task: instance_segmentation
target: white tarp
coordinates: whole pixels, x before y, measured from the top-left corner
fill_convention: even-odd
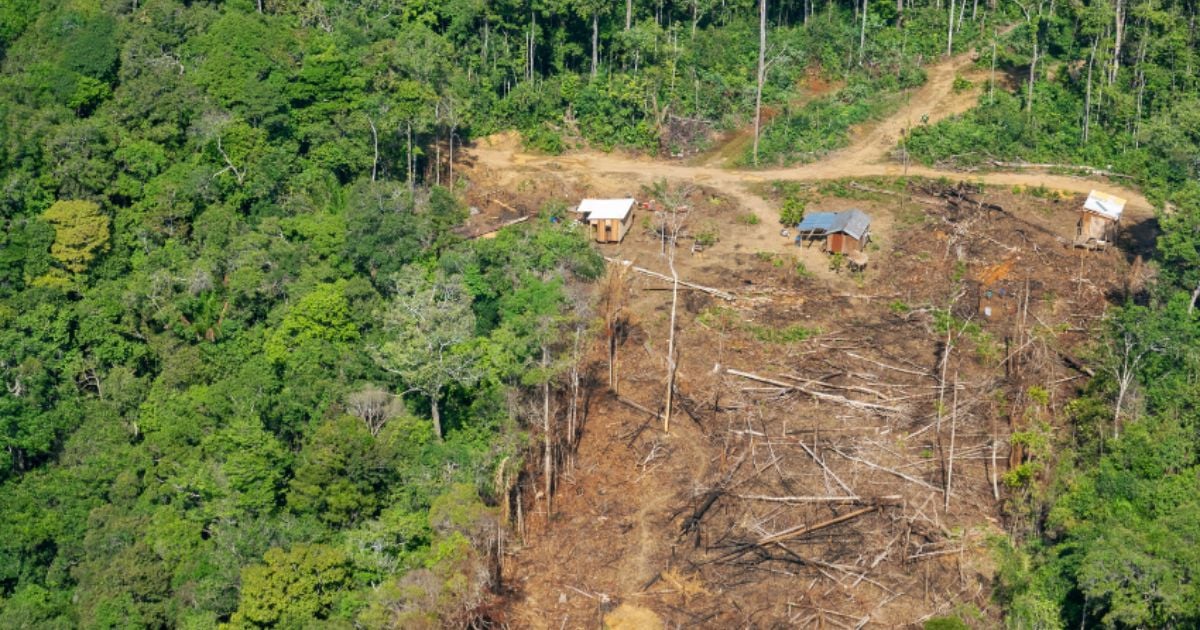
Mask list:
[[[632,197],[624,199],[583,199],[576,210],[583,214],[585,220],[602,220],[613,219],[624,220],[629,214],[635,201]]]
[[[1092,190],[1089,195],[1084,205],[1085,209],[1104,217],[1115,221],[1120,219],[1126,200],[1104,192]]]

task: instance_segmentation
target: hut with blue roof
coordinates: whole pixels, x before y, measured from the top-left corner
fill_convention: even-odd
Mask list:
[[[823,250],[830,253],[849,254],[861,252],[870,240],[870,216],[858,209],[851,209],[840,212],[819,212],[807,214],[797,226],[796,244],[800,246],[818,241],[823,242]]]

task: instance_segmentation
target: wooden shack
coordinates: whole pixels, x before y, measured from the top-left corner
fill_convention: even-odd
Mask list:
[[[870,217],[860,210],[852,209],[840,212],[822,212],[807,214],[797,226],[796,244],[803,246],[806,242],[810,245],[817,240],[822,242],[824,251],[836,254],[853,254],[863,251],[869,240]]]
[[[1075,242],[1076,246],[1092,249],[1103,248],[1116,240],[1120,219],[1127,200],[1093,189],[1089,194],[1080,211]]]
[[[632,222],[634,199],[630,198],[622,199],[583,199],[577,209],[581,220],[587,223],[593,231],[594,240],[599,243],[618,243],[622,241]]]

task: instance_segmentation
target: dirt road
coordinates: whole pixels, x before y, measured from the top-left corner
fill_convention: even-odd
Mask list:
[[[497,175],[537,171],[605,179],[610,187],[615,183],[635,185],[663,179],[689,181],[716,189],[737,199],[751,210],[771,216],[775,211],[749,188],[755,184],[777,180],[812,181],[874,176],[911,176],[968,180],[990,185],[1041,187],[1072,193],[1086,193],[1096,187],[1124,197],[1129,201],[1127,211],[1134,216],[1152,215],[1152,206],[1139,192],[1103,180],[1052,174],[1036,171],[969,173],[902,164],[890,159],[890,153],[904,130],[924,121],[930,123],[966,111],[975,105],[989,78],[974,67],[972,52],[956,56],[927,68],[927,82],[909,93],[904,106],[885,119],[858,129],[850,146],[832,153],[817,162],[794,167],[753,170],[724,169],[708,165],[692,165],[652,158],[586,150],[555,156],[536,155],[521,151],[515,134],[503,134],[482,140],[468,151],[469,159],[478,167],[487,168]],[[962,92],[954,92],[954,78],[960,74],[972,79],[976,87]]]
[[[607,395],[586,398],[583,430],[555,491],[556,515],[549,520],[539,500],[525,502],[527,527],[506,559],[508,619],[513,627],[553,628],[721,627],[825,626],[829,614],[870,627],[907,627],[970,605],[985,613],[981,623],[1000,622],[990,598],[994,569],[986,539],[1001,533],[996,491],[997,461],[1008,462],[1006,426],[990,403],[1000,391],[1007,400],[1021,400],[1028,383],[1056,383],[1055,400],[1066,399],[1077,375],[1058,360],[1027,359],[1030,372],[1003,386],[992,360],[1005,323],[992,322],[973,351],[944,353],[940,334],[930,334],[928,309],[907,306],[946,303],[951,274],[1020,267],[1020,278],[1039,279],[1034,301],[1025,282],[1025,305],[1063,348],[1085,347],[1109,297],[1130,286],[1127,251],[1086,252],[1059,245],[1074,226],[1073,204],[1014,193],[1006,188],[1031,185],[1084,194],[1094,186],[1126,196],[1133,217],[1151,211],[1142,195],[1102,181],[1030,172],[971,174],[909,166],[907,175],[975,180],[1005,188],[986,193],[1007,211],[989,219],[950,222],[945,208],[907,208],[889,198],[859,200],[872,215],[873,266],[865,274],[836,273],[819,248],[801,248],[779,233],[776,211],[755,184],[777,180],[812,181],[862,176],[903,176],[906,166],[888,160],[903,128],[966,111],[976,103],[989,78],[964,55],[929,68],[927,84],[911,92],[896,114],[856,131],[850,146],[808,166],[751,171],[721,168],[722,150],[695,164],[589,151],[547,157],[522,152],[516,134],[496,135],[470,149],[464,167],[477,171],[481,199],[523,194],[534,202],[583,194],[637,194],[639,185],[661,179],[700,184],[718,194],[692,194],[689,222],[719,234],[716,244],[679,256],[680,273],[694,282],[740,291],[736,304],[720,304],[699,294],[683,298],[677,330],[679,412],[667,435],[656,421]],[[661,283],[637,277],[626,287],[629,334],[618,359],[621,397],[653,409],[661,398],[669,296]],[[758,557],[726,561],[732,543],[843,515],[824,505],[764,503],[763,499],[831,495],[831,478],[853,496],[905,496],[901,504],[857,517],[832,534],[803,541],[805,556],[823,564]],[[939,362],[953,361],[954,386],[949,447],[955,485],[941,473],[940,401],[930,381]],[[721,366],[762,370],[830,388],[820,401],[736,380]],[[665,269],[658,240],[647,229],[634,229],[621,244],[601,245],[606,253]],[[862,393],[901,409],[890,416],[839,404]],[[780,342],[755,331],[795,330],[816,331],[805,342]],[[738,491],[698,507],[723,476]],[[959,72],[976,83],[976,89],[955,93],[952,83]],[[618,624],[612,616],[629,607],[645,618]],[[813,205],[829,208],[843,200],[816,193]],[[743,210],[756,211],[762,222],[744,222]],[[690,512],[698,520],[693,530],[682,527]]]

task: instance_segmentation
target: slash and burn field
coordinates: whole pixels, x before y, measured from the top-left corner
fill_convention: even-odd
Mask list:
[[[659,214],[642,209],[623,244],[601,246],[614,275],[602,284],[602,315],[615,339],[614,387],[609,387],[609,340],[603,331],[589,359],[583,423],[561,446],[552,514],[547,515],[541,481],[529,477],[518,486],[524,512],[506,564],[509,622],[522,627],[762,627],[897,627],[951,614],[982,627],[993,625],[991,544],[1008,526],[1027,518],[1026,494],[1054,462],[1054,426],[1063,423],[1065,403],[1087,382],[1089,353],[1108,304],[1139,299],[1145,273],[1138,257],[1155,228],[1145,216],[1127,221],[1120,247],[1097,253],[1069,248],[1080,199],[1030,191],[883,180],[766,187],[757,208],[700,185],[673,185],[668,191],[684,214],[674,263],[682,281],[676,319],[677,370],[669,431],[664,427],[672,283],[632,269],[636,266],[669,276]],[[861,208],[873,217],[866,271],[852,272],[815,248],[797,248],[765,208],[800,190],[810,211]],[[616,193],[617,182],[567,180],[549,173],[564,194]]]

